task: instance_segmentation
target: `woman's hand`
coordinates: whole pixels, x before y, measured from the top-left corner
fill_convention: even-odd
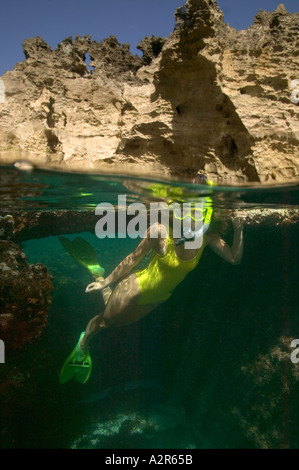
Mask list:
[[[234,216],[233,220],[232,221],[233,226],[235,230],[241,230],[243,227],[246,217],[246,216],[245,212],[239,211],[237,211]]]
[[[88,293],[94,290],[101,290],[106,287],[107,287],[106,283],[104,279],[105,278],[99,278],[98,280],[89,284],[86,289],[85,292]]]

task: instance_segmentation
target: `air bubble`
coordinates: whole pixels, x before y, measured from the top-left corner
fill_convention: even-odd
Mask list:
[[[14,163],[15,168],[16,168],[21,171],[32,171],[34,168],[33,164],[30,162],[25,160],[21,160]]]

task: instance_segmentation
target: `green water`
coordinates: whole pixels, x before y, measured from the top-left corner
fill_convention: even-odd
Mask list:
[[[197,268],[187,276],[167,301],[137,323],[121,328],[108,329],[92,339],[90,348],[93,362],[93,371],[90,380],[84,385],[72,381],[60,386],[58,378],[61,367],[89,320],[104,308],[100,293],[85,294],[85,288],[93,279],[87,270],[75,262],[64,250],[57,235],[67,235],[70,239],[81,236],[90,242],[107,274],[138,245],[141,239],[121,238],[98,239],[94,232],[81,226],[74,233],[54,227],[49,237],[41,229],[19,241],[29,264],[43,263],[53,277],[52,301],[47,324],[41,336],[19,352],[6,351],[6,363],[0,365],[0,379],[3,385],[8,375],[15,377],[10,383],[11,391],[0,387],[3,393],[1,414],[0,447],[5,448],[193,449],[208,448],[299,448],[299,365],[291,362],[291,339],[299,338],[298,301],[298,224],[269,223],[266,219],[259,224],[244,225],[245,248],[242,263],[237,266],[230,265],[207,248],[204,252]],[[20,172],[12,168],[1,168],[1,185],[0,215],[42,212],[94,210],[99,202],[117,203],[119,194],[127,195],[127,203],[140,202],[147,204],[161,199],[161,195],[149,188],[155,181],[119,176],[64,174],[40,171]],[[243,187],[210,187],[177,181],[158,182],[164,185],[171,196],[183,187],[183,197],[196,199],[208,195],[221,216],[231,209],[241,209],[248,213],[253,210],[299,210],[299,191],[296,185],[273,188]],[[231,245],[233,232],[230,221],[223,238]]]

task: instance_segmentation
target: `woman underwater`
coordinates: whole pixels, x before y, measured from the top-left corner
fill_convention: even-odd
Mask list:
[[[242,216],[235,216],[232,222],[234,230],[233,242],[231,248],[216,232],[206,230],[209,228],[212,209],[202,209],[198,212],[194,208],[182,218],[180,212],[177,217],[175,210],[170,218],[169,230],[161,223],[155,223],[148,228],[146,237],[144,237],[135,250],[130,254],[105,278],[98,278],[85,289],[87,293],[98,289],[102,291],[105,307],[103,311],[91,319],[87,325],[85,332],[81,333],[77,346],[65,362],[60,374],[60,383],[64,383],[74,377],[79,382],[84,383],[89,379],[92,365],[88,347],[92,337],[101,330],[111,327],[120,327],[137,321],[170,297],[174,289],[186,276],[189,272],[195,269],[206,246],[210,247],[215,253],[230,263],[236,265],[240,263],[243,255],[243,223]],[[131,272],[140,262],[151,249],[152,253],[149,263],[145,269]],[[183,231],[175,236],[173,223],[174,219],[180,219],[180,226]],[[201,239],[195,246],[185,245],[191,237]],[[189,233],[184,232],[182,219],[189,222]],[[201,222],[199,230],[195,230],[196,222],[200,218]],[[115,287],[112,291],[109,286],[117,282]]]

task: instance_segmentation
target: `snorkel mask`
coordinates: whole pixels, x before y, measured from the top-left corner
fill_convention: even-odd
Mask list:
[[[179,224],[181,237],[176,239],[175,244],[178,246],[186,242],[190,242],[203,237],[209,228],[213,211],[210,198],[205,198],[205,201],[200,203],[183,203],[183,205],[175,204],[173,206],[174,229],[179,227],[175,223],[175,219],[181,223]]]

